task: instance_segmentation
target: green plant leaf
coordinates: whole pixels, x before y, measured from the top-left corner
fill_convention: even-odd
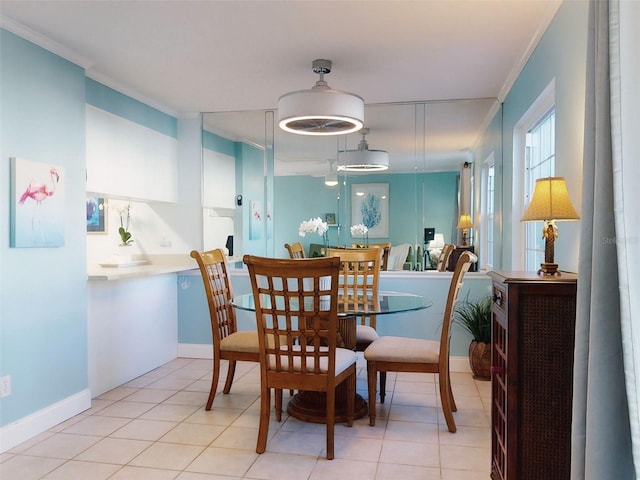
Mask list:
[[[491,296],[488,295],[473,301],[466,299],[458,303],[455,308],[454,315],[454,321],[460,325],[471,334],[474,340],[479,342],[490,343],[491,339]]]
[[[131,233],[126,231],[123,227],[119,227],[118,231],[122,241],[125,244],[132,242],[131,236],[132,237]]]

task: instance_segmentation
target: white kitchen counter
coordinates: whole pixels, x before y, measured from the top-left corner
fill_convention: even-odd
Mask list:
[[[88,281],[101,280],[116,280],[129,278],[144,277],[180,272],[197,269],[197,262],[187,254],[147,255],[132,255],[132,263],[140,261],[146,261],[147,263],[131,266],[126,266],[122,265],[113,267],[105,267],[98,264],[89,264],[87,267]],[[104,263],[111,262],[111,259],[106,258]]]

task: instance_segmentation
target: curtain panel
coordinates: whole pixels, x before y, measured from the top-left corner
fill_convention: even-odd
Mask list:
[[[627,393],[630,383],[635,384],[633,362],[629,362],[629,338],[624,318],[628,309],[625,300],[628,243],[620,235],[626,225],[622,220],[624,208],[620,190],[623,175],[620,166],[613,161],[614,154],[620,147],[621,135],[611,130],[617,127],[612,114],[619,109],[620,101],[616,76],[619,70],[616,48],[612,48],[614,56],[610,56],[610,47],[619,44],[619,0],[590,1],[587,59],[587,71],[581,224],[577,305],[572,436],[572,480],[600,480],[604,479],[629,480],[636,478],[632,450],[630,413],[636,408]],[[635,200],[627,204],[627,209],[637,208],[638,195],[636,187]]]

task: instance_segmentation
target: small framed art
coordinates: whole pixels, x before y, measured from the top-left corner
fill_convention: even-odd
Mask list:
[[[104,198],[89,196],[86,200],[86,225],[87,233],[98,234],[107,234],[107,211]]]
[[[335,213],[326,213],[325,216],[325,222],[329,225],[335,225],[336,223],[336,217]]]

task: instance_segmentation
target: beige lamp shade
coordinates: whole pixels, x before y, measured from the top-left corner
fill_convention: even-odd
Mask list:
[[[572,205],[564,177],[547,177],[537,179],[532,199],[521,220],[522,221],[555,220],[576,220],[580,218]]]
[[[471,216],[468,214],[462,214],[459,219],[459,222],[457,226],[457,229],[464,229],[473,228],[473,224],[471,220]]]

